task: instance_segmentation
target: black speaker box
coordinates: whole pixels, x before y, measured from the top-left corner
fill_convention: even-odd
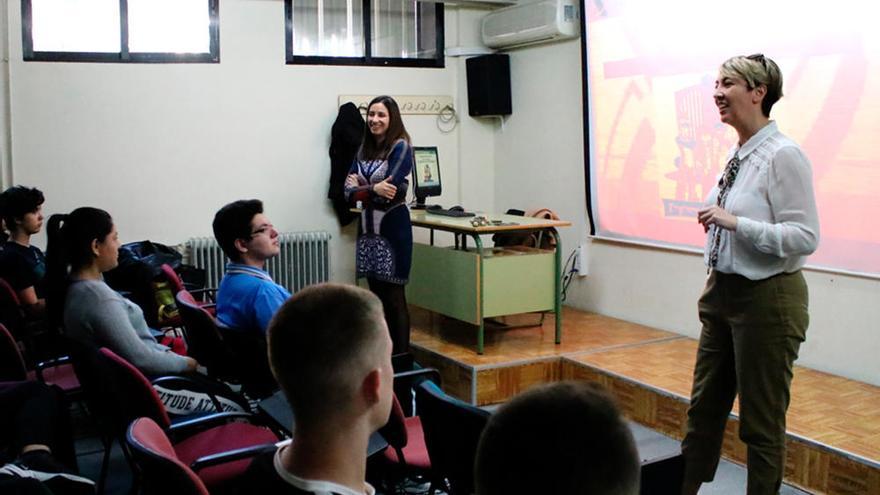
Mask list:
[[[466,59],[467,86],[469,114],[474,117],[487,116],[508,115],[512,113],[509,54],[492,54]]]

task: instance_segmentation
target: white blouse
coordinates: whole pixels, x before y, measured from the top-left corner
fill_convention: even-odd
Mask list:
[[[819,238],[819,222],[813,188],[810,162],[796,143],[778,131],[776,123],[772,121],[740,147],[733,147],[728,156],[728,160],[738,153],[740,168],[726,199],[725,210],[737,217],[737,228],[735,232],[722,230],[720,240],[716,270],[725,273],[738,274],[753,280],[759,280],[784,272],[789,273],[798,270],[805,264],[807,256],[816,250]],[[714,235],[710,227],[707,237],[704,259],[708,267]],[[710,192],[705,205],[715,205],[719,191],[717,185]]]

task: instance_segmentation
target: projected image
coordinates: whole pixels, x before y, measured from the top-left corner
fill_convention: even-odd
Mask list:
[[[862,273],[880,274],[880,226],[880,147],[874,143],[880,133],[880,32],[875,27],[878,7],[854,0],[836,1],[834,10],[813,2],[743,0],[734,4],[711,1],[673,0],[666,2],[611,0],[586,0],[586,43],[588,64],[590,161],[593,213],[599,236],[702,250],[706,237],[696,220],[696,212],[722,171],[727,153],[738,139],[732,128],[721,123],[712,97],[718,66],[730,56],[762,52],[777,61],[783,73],[784,96],[773,108],[771,115],[782,132],[800,144],[810,159],[821,224],[821,239],[818,251],[809,258],[809,265]],[[795,7],[798,13],[796,22],[790,15]]]

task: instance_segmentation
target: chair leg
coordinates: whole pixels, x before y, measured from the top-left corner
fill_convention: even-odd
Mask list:
[[[113,441],[102,438],[102,442],[104,446],[104,451],[97,489],[97,495],[103,495],[107,477],[110,457],[113,444]]]
[[[135,495],[141,492],[141,474],[127,445],[124,440],[120,439],[119,443],[124,456],[132,474],[132,483],[129,492],[130,495]]]

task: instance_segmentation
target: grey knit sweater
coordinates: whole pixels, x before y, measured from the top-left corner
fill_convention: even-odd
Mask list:
[[[65,331],[69,337],[85,342],[108,348],[130,362],[144,373],[150,375],[176,374],[187,370],[187,359],[170,351],[169,347],[159,344],[150,332],[140,307],[120,295],[101,280],[78,280],[71,283],[65,300],[64,317]]]

